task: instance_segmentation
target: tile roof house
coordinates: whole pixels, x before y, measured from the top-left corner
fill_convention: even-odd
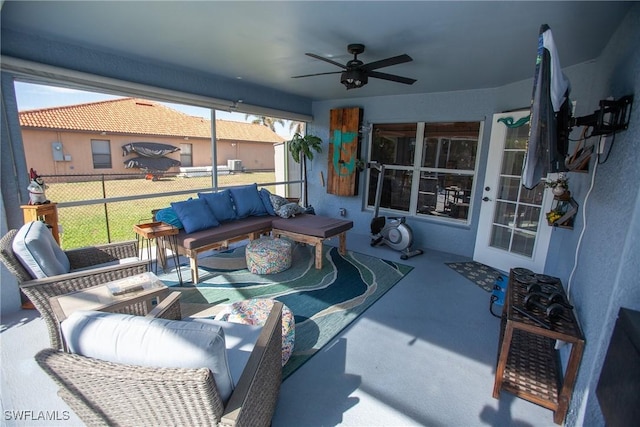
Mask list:
[[[43,175],[63,174],[130,173],[133,169],[126,169],[125,162],[120,153],[122,146],[134,142],[152,142],[172,145],[181,149],[166,156],[179,161],[185,166],[211,166],[211,121],[200,117],[187,115],[156,102],[134,98],[123,98],[115,100],[25,111],[19,113],[27,165]],[[274,170],[274,144],[281,144],[284,139],[265,126],[254,124],[221,120],[216,120],[217,164],[226,166],[229,160],[240,160],[243,168],[251,170]],[[175,167],[169,171],[178,171]]]

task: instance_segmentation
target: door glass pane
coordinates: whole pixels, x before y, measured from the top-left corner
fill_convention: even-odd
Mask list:
[[[516,202],[518,199],[518,194],[520,186],[520,179],[516,178],[504,177],[500,177],[500,186],[498,194],[498,199]]]
[[[512,248],[511,249],[512,252],[527,256],[531,256],[533,254],[533,250],[535,242],[535,234],[533,234],[516,231],[514,232]]]
[[[518,210],[518,221],[517,226],[518,228],[534,232],[537,231],[540,214],[540,207],[535,206],[519,205]]]
[[[491,246],[497,248],[509,251],[511,236],[511,229],[494,225],[492,226],[491,241]]]
[[[539,185],[530,190],[525,188],[520,185],[520,179],[518,179],[518,185],[521,191],[520,196],[520,202],[525,203],[540,205],[542,204],[544,192],[544,185]]]
[[[525,152],[523,151],[505,151],[503,154],[503,159],[501,171],[501,174],[506,175],[517,176],[521,175]]]
[[[515,216],[516,204],[498,201],[496,204],[495,214],[494,219],[494,223],[509,226],[513,225],[514,220]]]
[[[505,149],[509,149],[526,150],[526,147],[529,136],[529,125],[525,125],[520,127],[514,128],[508,128],[507,131],[505,143]]]
[[[529,131],[529,125],[516,128],[508,128],[506,134],[497,192],[497,200],[495,204],[494,223],[492,231],[491,246],[526,256],[532,256],[541,213],[541,207],[544,188],[539,186],[531,190],[527,190],[521,186],[521,174]]]

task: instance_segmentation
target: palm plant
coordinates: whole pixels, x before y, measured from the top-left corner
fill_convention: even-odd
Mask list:
[[[302,134],[304,130],[304,122],[295,121],[291,121],[289,124],[289,131],[295,134],[295,133]]]
[[[299,133],[295,133],[292,139],[286,143],[294,161],[302,164],[303,172],[304,203],[307,205],[308,198],[307,189],[307,176],[306,159],[313,160],[314,156],[314,151],[318,153],[322,152],[322,139],[313,135],[307,135],[303,136]]]
[[[265,116],[256,116],[248,114],[245,114],[245,120],[247,120],[251,117],[255,118],[250,122],[253,124],[259,124],[265,126],[269,128],[275,132],[275,124],[279,124],[284,127],[284,120]]]

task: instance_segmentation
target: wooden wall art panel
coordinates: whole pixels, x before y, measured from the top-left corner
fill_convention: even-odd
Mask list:
[[[328,174],[327,193],[342,196],[356,196],[358,191],[358,180],[360,173],[356,166],[356,162],[358,158],[360,149],[360,127],[362,112],[361,108],[355,108],[334,109],[330,110],[330,139],[328,155]]]

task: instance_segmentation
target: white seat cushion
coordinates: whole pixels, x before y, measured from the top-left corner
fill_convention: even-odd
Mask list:
[[[233,390],[247,361],[260,332],[260,328],[249,327],[229,329],[221,327],[222,323],[207,319],[195,319],[177,321],[120,314],[91,311],[77,311],[61,323],[62,334],[70,352],[111,362],[141,366],[175,368],[209,368],[212,372],[221,397],[225,403]],[[225,337],[228,329],[229,336]]]
[[[39,221],[33,221],[27,223],[19,229],[12,244],[12,248],[15,255],[28,272],[35,278],[42,278],[64,274],[70,272],[70,263],[65,253],[58,245],[51,232],[43,222]]]

